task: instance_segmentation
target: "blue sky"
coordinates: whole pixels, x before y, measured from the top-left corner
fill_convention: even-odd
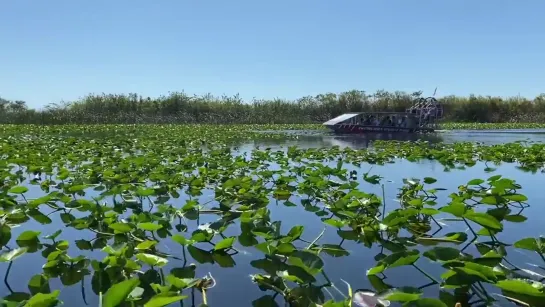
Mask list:
[[[158,1],[128,0],[95,0],[91,1],[57,0],[8,0],[0,2],[0,98],[26,100],[33,107],[39,107],[49,103],[76,99],[91,93],[125,93],[134,92],[151,97],[182,90],[191,94],[233,95],[239,93],[244,98],[296,98],[308,95],[357,89],[372,91],[379,89],[412,91],[423,90],[430,95],[437,86],[439,96],[451,94],[466,95],[471,93],[487,95],[534,97],[545,90],[545,1],[541,0],[442,0],[391,0],[387,1],[341,0],[255,0],[205,1],[165,0]]]

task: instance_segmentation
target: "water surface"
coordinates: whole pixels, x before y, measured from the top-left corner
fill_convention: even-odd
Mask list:
[[[385,187],[387,210],[397,207],[396,196],[404,178],[415,178],[433,177],[439,180],[432,186],[448,189],[440,194],[439,206],[446,204],[448,194],[456,190],[458,186],[476,178],[485,179],[496,174],[515,180],[524,187],[520,192],[526,195],[531,206],[523,213],[529,219],[523,224],[507,223],[499,238],[508,243],[527,236],[545,235],[543,223],[545,196],[543,192],[543,175],[522,172],[512,164],[501,165],[493,172],[484,172],[485,164],[479,163],[465,170],[454,169],[446,173],[443,166],[434,161],[422,161],[414,163],[399,159],[396,163],[383,166],[364,164],[359,167],[344,165],[351,170],[356,170],[359,175],[371,170],[371,174],[379,175],[388,181]],[[250,275],[263,272],[251,266],[251,261],[262,258],[262,253],[252,248],[237,246],[241,252],[234,257],[236,264],[233,268],[218,268],[218,264],[197,265],[197,278],[211,272],[218,285],[208,292],[209,306],[248,306],[256,299],[265,294],[251,280]],[[400,139],[399,135],[381,134],[358,136],[341,136],[320,132],[296,132],[298,139],[281,141],[260,140],[243,143],[237,146],[236,154],[247,154],[257,147],[283,151],[289,146],[297,146],[301,148],[315,148],[337,146],[357,149],[372,146],[373,141],[380,139]],[[379,248],[367,248],[361,244],[348,241],[342,245],[351,255],[340,259],[324,255],[325,270],[332,281],[342,288],[342,278],[356,288],[372,289],[365,272],[376,264],[375,255],[380,252]],[[304,210],[303,206],[287,207],[282,202],[271,199],[271,219],[282,221],[282,232],[287,232],[292,226],[301,225],[305,226],[304,239],[311,240],[326,228],[324,235],[319,243],[339,244],[340,239],[335,228],[323,224],[315,214]],[[545,130],[523,132],[505,131],[451,131],[419,136],[409,135],[404,140],[416,138],[433,142],[458,142],[465,141],[495,144],[518,141],[545,142]],[[42,272],[43,258],[38,254],[26,254],[14,264],[6,284],[0,285],[0,294],[7,295],[10,287],[13,291],[27,291],[26,282],[34,275]],[[94,238],[94,233],[82,231],[77,232],[59,225],[64,225],[57,215],[52,214],[53,223],[45,225],[30,221],[13,230],[14,238],[27,229],[41,230],[43,235],[55,232],[60,226],[63,230],[62,239],[69,240],[73,246],[76,240]],[[388,270],[386,282],[394,286],[422,286],[430,281],[424,276],[417,273],[410,267],[402,267]],[[80,285],[65,287],[56,279],[51,282],[51,289],[61,289],[61,298],[67,306],[84,305]],[[91,291],[90,278],[85,278],[86,300],[90,306],[98,306],[98,299]],[[180,246],[167,238],[161,242],[161,248],[174,254],[181,253]],[[360,190],[382,196],[382,191],[379,186],[369,184],[360,179]],[[524,267],[526,263],[536,263],[540,260],[532,254],[520,253],[518,257],[520,265]],[[438,279],[442,269],[428,262],[422,257],[422,266]],[[447,222],[443,233],[466,230],[464,225]],[[424,289],[426,297],[437,297],[439,289],[435,286]],[[29,197],[39,197],[43,192],[36,186],[30,186]],[[98,251],[84,254],[91,258],[101,260],[105,253]],[[238,235],[241,229],[231,225],[224,235]],[[171,268],[181,266],[182,262],[170,261],[163,271],[168,272]],[[216,217],[202,218],[201,223],[212,222]],[[213,198],[213,192],[202,195],[202,199]],[[185,299],[182,306],[191,306],[191,299]],[[196,306],[202,301],[197,292],[195,299]],[[300,199],[289,199],[299,205]],[[70,248],[72,254],[80,251]],[[340,298],[339,294],[332,293],[336,298]]]

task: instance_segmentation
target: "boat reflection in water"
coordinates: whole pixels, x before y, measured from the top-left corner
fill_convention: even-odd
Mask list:
[[[406,133],[366,132],[368,133],[356,135],[351,134],[345,135],[323,136],[323,143],[332,146],[347,147],[356,149],[372,147],[373,142],[379,140],[413,141],[426,141],[432,143],[438,143],[443,141],[443,139],[439,133],[418,134]]]

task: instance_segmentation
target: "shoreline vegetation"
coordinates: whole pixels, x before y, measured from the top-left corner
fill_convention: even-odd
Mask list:
[[[52,103],[40,110],[29,108],[25,101],[12,101],[0,98],[0,124],[196,124],[320,124],[342,113],[366,111],[405,111],[418,97],[424,97],[421,92],[408,93],[399,91],[393,92],[381,91],[371,94],[358,90],[353,90],[338,94],[329,93],[312,96],[306,96],[296,100],[277,99],[244,101],[238,95],[217,97],[210,95],[199,96],[178,92],[154,98],[140,96],[136,94],[92,94],[78,100],[69,102]],[[499,127],[499,129],[526,128],[545,128],[545,93],[531,99],[520,97],[499,97],[470,95],[469,97],[448,96],[437,98],[444,107],[445,113],[443,129],[492,129]]]
[[[90,124],[48,124],[32,123],[30,124],[0,124],[0,133],[13,133],[17,134],[20,131],[31,131],[38,132],[58,129],[63,130],[67,129],[69,130],[74,129],[81,132],[84,131],[91,132],[97,129],[102,130],[115,130],[120,129],[124,130],[130,127],[144,126],[157,127],[168,127],[172,125],[177,125],[181,128],[186,127],[189,129],[206,130],[208,128],[218,129],[222,127],[229,129],[230,127],[240,131],[253,132],[279,131],[324,132],[330,132],[329,129],[321,124],[176,124],[150,124],[146,123],[138,124],[100,124],[96,123]],[[441,122],[438,131],[473,130],[518,130],[523,132],[527,130],[532,130],[545,129],[545,123],[496,123],[456,122]],[[26,126],[26,129],[20,130],[21,125]]]

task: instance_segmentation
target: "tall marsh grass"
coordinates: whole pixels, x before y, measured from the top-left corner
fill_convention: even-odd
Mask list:
[[[29,109],[24,101],[10,101],[0,98],[0,123],[23,124],[75,124],[142,123],[165,124],[169,123],[260,124],[320,123],[345,112],[368,111],[403,111],[413,103],[414,99],[421,96],[421,92],[410,93],[398,91],[394,92],[380,91],[370,95],[363,91],[353,90],[339,94],[331,93],[303,97],[294,101],[281,99],[243,101],[239,96],[227,97],[215,97],[211,95],[193,96],[179,92],[155,98],[143,97],[136,94],[111,94],[89,95],[77,101],[50,104],[42,110]],[[439,98],[445,109],[445,121],[487,123],[525,122],[540,123],[545,122],[545,93],[533,99],[518,97],[503,98],[499,97],[472,95],[468,97],[448,96]]]

